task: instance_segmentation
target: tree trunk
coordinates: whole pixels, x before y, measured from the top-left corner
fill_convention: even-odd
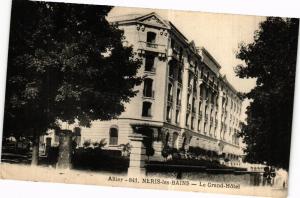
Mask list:
[[[62,169],[71,169],[72,167],[71,161],[72,151],[72,131],[70,130],[60,130],[59,133],[59,152],[58,157],[57,168]]]
[[[34,166],[38,165],[39,153],[39,136],[37,135],[36,134],[33,138],[32,153],[31,165]]]

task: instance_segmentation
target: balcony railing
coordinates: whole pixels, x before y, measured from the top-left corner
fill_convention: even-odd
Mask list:
[[[155,93],[154,89],[153,91],[149,92],[144,92],[143,97],[147,98],[151,98],[154,99]]]
[[[146,46],[152,48],[157,48],[158,46],[159,45],[154,43],[148,42],[146,42]]]
[[[196,113],[196,108],[194,106],[192,109],[192,113]]]
[[[188,91],[191,92],[192,90],[192,85],[189,85],[188,87]]]
[[[162,53],[166,53],[166,45],[165,45],[154,43],[147,42],[143,41],[139,41],[138,49],[140,49],[144,50],[157,52]]]
[[[145,69],[145,73],[149,73],[147,72],[152,73],[156,73],[156,68],[152,67],[151,69]]]
[[[205,122],[209,121],[208,120],[208,114],[206,114],[205,117]]]
[[[202,111],[200,111],[199,114],[199,119],[202,119]]]
[[[187,111],[190,111],[191,109],[191,104],[188,104],[187,107]]]
[[[176,103],[177,106],[181,106],[181,100],[177,100]]]

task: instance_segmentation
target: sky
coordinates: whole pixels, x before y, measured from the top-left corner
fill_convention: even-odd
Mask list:
[[[200,47],[202,46],[206,48],[221,66],[221,74],[226,75],[228,80],[236,90],[243,92],[249,92],[255,85],[256,79],[241,79],[236,76],[234,72],[234,67],[244,63],[236,58],[236,54],[238,51],[238,47],[241,42],[246,43],[252,43],[253,41],[254,32],[259,29],[259,23],[265,19],[265,17],[244,15],[220,14],[190,11],[180,11],[157,9],[129,8],[127,7],[114,7],[108,15],[108,18],[128,14],[146,14],[151,12],[155,12],[164,19],[170,20],[189,41],[194,40],[195,44]],[[249,101],[245,100],[242,109],[244,113],[246,108],[249,104]],[[245,115],[242,115],[243,119],[245,119]]]

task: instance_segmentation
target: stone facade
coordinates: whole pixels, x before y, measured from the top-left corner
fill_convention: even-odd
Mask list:
[[[231,160],[233,166],[239,165],[242,152],[240,145],[241,141],[237,136],[240,126],[240,121],[242,101],[237,92],[233,87],[219,71],[221,67],[208,51],[203,47],[198,49],[193,41],[189,42],[181,32],[170,22],[163,19],[155,13],[144,15],[132,15],[124,17],[119,17],[123,20],[111,19],[111,23],[115,24],[124,31],[125,40],[123,45],[132,45],[136,58],[141,58],[143,63],[137,74],[145,77],[143,83],[135,88],[139,92],[130,102],[125,104],[126,109],[117,120],[105,121],[94,121],[91,128],[81,128],[81,145],[88,140],[93,142],[105,139],[107,143],[105,149],[120,149],[120,145],[130,142],[129,136],[139,131],[143,131],[153,138],[154,157],[161,157],[161,149],[165,144],[178,149],[191,147],[198,147],[222,154]]]

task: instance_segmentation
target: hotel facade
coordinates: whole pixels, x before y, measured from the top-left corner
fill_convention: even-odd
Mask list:
[[[234,88],[220,72],[220,65],[204,47],[198,48],[193,41],[189,41],[172,23],[163,19],[155,13],[150,13],[146,15],[127,15],[112,19],[111,22],[124,31],[124,45],[132,46],[136,58],[141,58],[142,65],[137,74],[143,77],[143,83],[135,88],[138,92],[125,106],[125,111],[116,119],[108,121],[94,121],[91,128],[80,128],[81,134],[81,146],[85,141],[98,142],[103,139],[107,141],[106,149],[121,149],[120,145],[130,143],[129,136],[137,132],[141,132],[153,140],[154,156],[158,159],[161,155],[161,151],[165,145],[174,148],[186,150],[190,147],[199,147],[205,150],[213,151],[219,155],[228,158],[233,166],[240,165],[242,153],[241,141],[237,134],[240,130],[240,123],[242,100]]]

